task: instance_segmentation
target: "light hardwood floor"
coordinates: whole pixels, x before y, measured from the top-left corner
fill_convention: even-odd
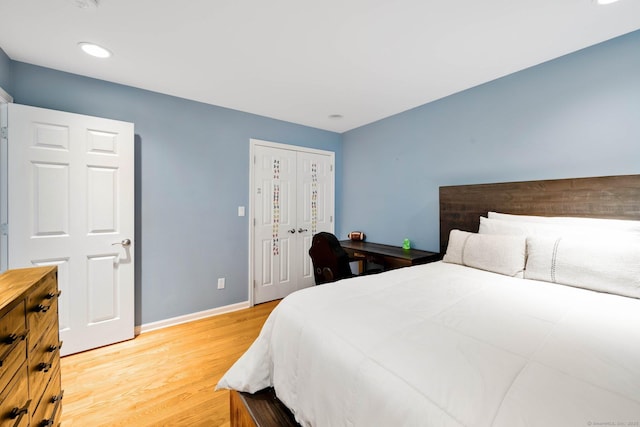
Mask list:
[[[214,391],[215,385],[224,373],[253,342],[267,317],[279,301],[275,301],[238,311],[142,334],[132,340],[61,358],[62,387],[64,391],[62,422],[63,427],[127,426],[132,427],[159,426],[229,426],[229,391]]]

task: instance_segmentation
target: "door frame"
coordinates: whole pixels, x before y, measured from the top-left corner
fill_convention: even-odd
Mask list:
[[[326,155],[330,157],[332,165],[335,169],[335,152],[281,143],[250,138],[250,168],[249,187],[249,215],[248,226],[249,230],[248,277],[248,286],[249,306],[254,307],[254,280],[255,276],[253,255],[254,253],[254,237],[255,209],[253,197],[256,191],[254,179],[255,165],[255,146],[261,146],[271,148],[288,150],[298,152],[303,152],[315,154]],[[333,196],[334,200],[332,218],[332,233],[335,229],[335,171],[334,169],[333,190]]]
[[[8,141],[7,136],[3,133],[0,137],[0,272],[5,271],[8,267],[8,238],[7,234],[8,208]],[[13,97],[0,87],[0,105],[13,103]],[[8,123],[7,108],[2,108],[0,112],[0,128],[6,128]]]

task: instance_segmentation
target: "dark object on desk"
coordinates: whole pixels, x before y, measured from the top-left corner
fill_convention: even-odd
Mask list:
[[[309,254],[312,260],[316,285],[332,282],[353,276],[349,263],[350,262],[348,254],[342,247],[335,235],[325,232],[320,232],[313,236],[311,248],[309,250]]]
[[[404,249],[401,247],[381,244],[361,241],[344,240],[339,242],[342,247],[348,254],[351,258],[363,260],[381,265],[386,270],[432,262],[440,260],[443,257],[438,253],[414,249]]]

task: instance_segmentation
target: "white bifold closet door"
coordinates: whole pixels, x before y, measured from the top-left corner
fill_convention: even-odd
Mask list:
[[[45,265],[58,265],[59,287],[62,292],[59,300],[60,336],[64,343],[61,353],[65,355],[133,338],[134,328],[134,125],[129,123],[14,104],[3,105],[3,117],[7,124],[8,172],[6,194],[8,209],[8,269]]]
[[[252,192],[252,247],[252,276],[254,304],[281,298],[295,291],[315,284],[312,262],[308,254],[313,235],[320,231],[334,232],[334,153],[325,151],[252,140],[253,169]]]

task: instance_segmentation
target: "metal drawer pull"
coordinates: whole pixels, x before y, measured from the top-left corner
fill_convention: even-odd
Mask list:
[[[8,415],[10,419],[14,419],[18,418],[14,425],[14,427],[20,425],[20,422],[23,416],[28,413],[31,400],[28,400],[23,408],[13,408],[11,411]]]
[[[5,344],[9,345],[9,346],[0,357],[0,367],[3,366],[4,362],[9,356],[12,351],[17,347],[18,343],[26,338],[28,334],[29,330],[26,330],[21,333],[17,335],[15,334],[11,334],[4,340]]]
[[[48,363],[46,362],[42,362],[37,365],[38,370],[43,372],[47,372],[51,369],[56,358],[56,354],[54,349],[53,353]]]
[[[37,369],[42,372],[47,372],[51,369],[52,365],[53,364],[49,363],[42,362],[37,365]]]
[[[56,345],[50,345],[47,350],[49,352],[53,352],[57,350],[61,349],[63,343],[62,341],[58,341],[60,342]]]
[[[61,290],[56,293],[50,292],[44,297],[47,299],[52,299],[57,297],[59,298],[62,292]]]
[[[13,333],[6,337],[4,341],[4,343],[9,345],[14,343],[15,341],[19,340],[23,340],[25,339],[27,335],[27,331],[23,331],[21,334],[17,334]]]
[[[45,313],[51,308],[50,304],[49,306],[41,304],[39,304],[34,308],[34,312],[38,312]]]
[[[9,345],[15,342],[18,338],[18,336],[17,335],[12,333],[13,334],[8,335],[4,341],[4,343]]]
[[[61,401],[63,397],[64,391],[65,390],[61,390],[60,394],[52,397],[51,399],[51,403],[55,403]]]
[[[54,403],[56,404],[51,416],[49,419],[45,419],[38,423],[37,426],[42,427],[48,427],[53,426],[54,422],[56,418],[56,415],[61,403],[63,397],[64,391],[65,390],[62,390],[59,395],[51,397],[50,403]]]

